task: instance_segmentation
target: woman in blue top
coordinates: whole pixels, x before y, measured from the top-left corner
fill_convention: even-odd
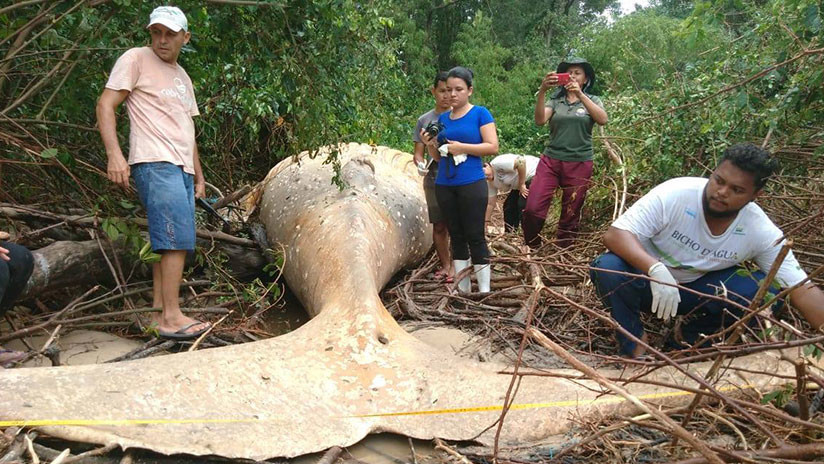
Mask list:
[[[498,154],[498,137],[493,117],[485,107],[473,105],[468,101],[473,92],[473,73],[464,67],[455,67],[449,71],[446,84],[451,98],[452,111],[441,114],[438,121],[444,126],[435,141],[422,131],[422,139],[427,145],[431,156],[440,163],[436,182],[436,197],[446,219],[451,240],[452,254],[456,275],[473,263],[480,292],[489,292],[491,270],[489,264],[489,253],[485,237],[484,224],[487,199],[487,187],[481,156],[492,156]],[[458,289],[462,292],[471,292],[471,283],[468,276],[458,281]]]

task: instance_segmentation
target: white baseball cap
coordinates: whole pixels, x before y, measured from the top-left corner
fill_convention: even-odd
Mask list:
[[[170,6],[161,6],[154,9],[150,15],[150,20],[147,28],[154,24],[160,24],[175,32],[182,30],[188,32],[188,22],[186,16],[178,7]]]

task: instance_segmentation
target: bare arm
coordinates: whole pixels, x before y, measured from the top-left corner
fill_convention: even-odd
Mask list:
[[[599,106],[589,97],[583,92],[576,81],[572,80],[565,87],[568,92],[576,96],[583,104],[589,114],[597,124],[604,125],[607,123],[608,117],[604,109]]]
[[[519,156],[514,163],[514,167],[518,174],[518,189],[520,193],[523,197],[528,197],[528,190],[525,184],[526,180],[526,164],[524,156]]]
[[[820,331],[824,323],[824,291],[812,283],[807,283],[790,292],[790,302],[791,306],[795,307],[810,324],[816,332]]]
[[[465,154],[479,157],[497,155],[499,147],[496,125],[493,121],[480,127],[482,142],[478,144],[472,144],[457,142],[447,141],[448,152],[452,154]]]
[[[536,95],[537,98],[534,110],[534,121],[537,126],[541,126],[551,119],[552,115],[552,109],[545,106],[545,94],[548,89],[557,84],[557,77],[555,72],[551,72],[546,74]]]
[[[96,106],[96,112],[99,130],[107,155],[107,177],[113,182],[125,188],[129,188],[129,180],[130,168],[120,148],[116,130],[116,109],[128,96],[130,92],[126,90],[120,90],[104,89]]]
[[[425,161],[424,153],[424,149],[425,145],[421,142],[414,142],[414,146],[413,157],[415,163],[417,164],[421,162]]]
[[[648,254],[635,234],[631,232],[613,227],[610,227],[604,236],[603,241],[606,247],[612,252],[623,259],[637,269],[646,274],[652,265],[659,261]]]
[[[491,221],[491,217],[496,205],[497,196],[489,196],[488,199],[487,209],[486,210],[485,221],[487,224]]]
[[[205,179],[199,158],[199,152],[196,142],[194,148],[193,160],[193,164],[195,172],[194,178],[195,198],[203,198],[206,196],[205,189]]]
[[[597,124],[601,125],[605,125],[608,120],[608,116],[605,110],[598,105],[589,98],[585,93],[581,92],[579,96],[584,106],[587,110],[590,115]]]

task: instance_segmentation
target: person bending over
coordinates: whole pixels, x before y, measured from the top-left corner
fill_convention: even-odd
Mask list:
[[[678,314],[694,313],[682,327],[681,340],[692,345],[709,335],[729,326],[744,314],[741,310],[721,300],[710,298],[723,291],[729,300],[747,307],[756,294],[760,282],[770,270],[783,244],[783,233],[754,201],[778,166],[768,152],[752,144],[735,144],[726,149],[720,162],[708,179],[689,177],[671,179],[653,188],[613,223],[604,236],[604,242],[609,251],[591,262],[590,276],[598,294],[616,322],[636,337],[646,339],[639,312],[651,312],[664,322]],[[817,331],[824,325],[824,292],[809,281],[791,251],[777,270],[776,279],[782,288],[796,287],[789,293],[789,301]],[[634,358],[643,354],[643,348],[620,333],[616,333],[621,353]],[[742,270],[744,261],[753,261],[760,269],[755,271]],[[676,288],[676,283],[697,293]],[[647,275],[649,279],[635,276]]]
[[[436,139],[422,131],[421,136],[431,155],[439,164],[436,182],[436,198],[446,218],[451,241],[454,270],[456,275],[473,263],[480,292],[489,292],[491,273],[489,262],[489,252],[485,238],[484,223],[487,200],[487,185],[483,171],[481,157],[496,155],[498,150],[497,130],[492,115],[485,107],[473,105],[468,101],[473,92],[473,73],[464,67],[455,67],[448,72],[447,89],[450,95],[451,111],[440,115],[439,122],[444,126]],[[467,292],[471,290],[471,279],[467,276],[458,281],[458,291]]]
[[[489,197],[486,215],[486,222],[489,223],[495,206],[498,193],[509,193],[503,205],[503,212],[506,232],[511,232],[516,230],[521,221],[521,215],[526,203],[529,192],[529,186],[538,166],[539,158],[529,155],[503,154],[495,157],[488,163],[484,163],[484,172],[488,183]]]

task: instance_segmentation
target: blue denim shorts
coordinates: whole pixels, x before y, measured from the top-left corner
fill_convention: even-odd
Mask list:
[[[195,216],[193,176],[183,171],[182,167],[166,162],[150,162],[131,165],[131,172],[136,184],[139,196],[147,214],[149,233],[152,250],[156,252],[164,250],[195,250]]]

